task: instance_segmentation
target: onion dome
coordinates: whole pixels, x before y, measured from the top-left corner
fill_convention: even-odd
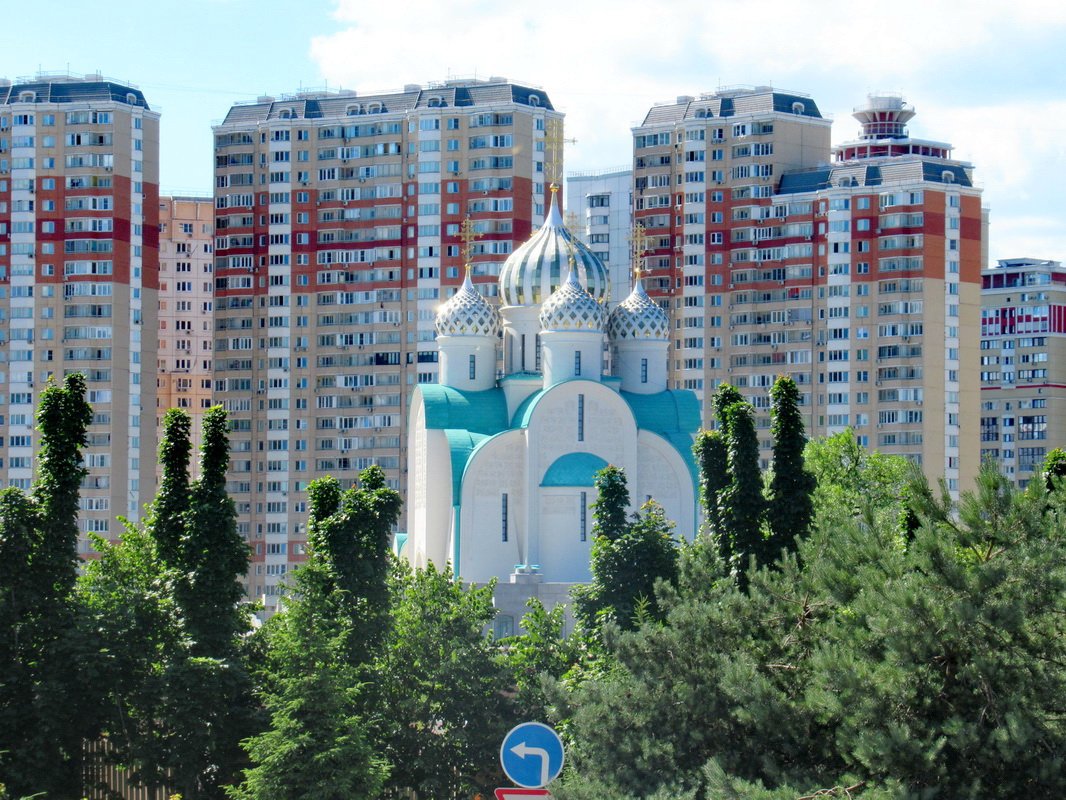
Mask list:
[[[638,278],[630,295],[612,310],[608,318],[606,328],[609,337],[613,340],[668,340],[670,328],[667,313],[647,295],[642,280]]]
[[[503,305],[520,306],[534,305],[543,301],[563,284],[572,252],[579,283],[583,284],[596,300],[606,300],[609,285],[607,270],[602,261],[565,227],[561,214],[556,204],[556,193],[553,189],[550,207],[544,225],[506,259],[499,277],[500,291]]]
[[[577,280],[575,270],[571,268],[563,285],[549,296],[542,306],[538,317],[543,331],[602,331],[604,319],[603,307]]]
[[[439,307],[434,321],[438,336],[485,336],[494,337],[498,335],[501,327],[499,315],[496,309],[477,291],[472,283],[468,268],[463,284],[454,296]]]

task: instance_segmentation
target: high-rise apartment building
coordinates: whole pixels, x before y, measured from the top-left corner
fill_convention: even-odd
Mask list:
[[[950,144],[909,138],[906,126],[914,111],[897,96],[874,96],[854,114],[862,126],[860,138],[829,150],[829,124],[810,97],[763,88],[722,91],[653,108],[634,133],[635,215],[652,236],[645,261],[651,291],[669,303],[674,323],[672,385],[703,392],[705,422],[714,387],[723,381],[736,385],[757,407],[765,464],[769,457],[769,387],[777,374],[790,374],[800,386],[810,434],[823,435],[852,427],[865,445],[919,461],[931,478],[945,476],[953,491],[967,484],[977,468],[977,331],[985,223],[971,165],[952,159]]]
[[[214,268],[213,245],[214,203],[210,197],[167,197],[159,197],[159,275],[157,389],[156,419],[159,436],[165,410],[176,408],[186,411],[192,419],[193,458],[190,465],[194,477],[199,474],[198,450],[201,441],[203,412],[212,405],[213,367],[213,310]]]
[[[347,486],[370,464],[382,466],[392,487],[405,490],[407,404],[415,384],[436,382],[435,308],[461,286],[463,275],[461,224],[471,219],[473,279],[491,299],[496,296],[498,272],[508,253],[543,220],[548,194],[544,163],[559,162],[545,150],[558,150],[562,132],[545,137],[562,120],[543,91],[498,79],[453,81],[386,94],[310,93],[235,106],[215,129],[214,396],[230,412],[232,455],[229,489],[238,506],[240,523],[254,550],[249,594],[265,598],[268,609],[276,603],[277,582],[301,555],[306,537],[306,487],[310,480],[330,473]]]
[[[633,284],[630,272],[631,260],[633,173],[629,168],[594,172],[570,173],[566,179],[567,216],[576,216],[575,223],[571,227],[608,268],[610,281],[607,302],[611,309],[628,296]]]
[[[35,403],[48,380],[76,371],[85,373],[94,414],[84,458],[89,474],[82,488],[81,529],[117,537],[113,519],[120,514],[134,520],[154,494],[158,253],[158,192],[159,118],[137,88],[97,76],[42,75],[0,83],[0,327],[5,361],[0,406],[4,483],[27,489],[33,477],[33,455],[39,439],[34,429]],[[80,551],[89,552],[84,538]]]
[[[981,458],[994,460],[1006,476],[1023,488],[1040,468],[1049,449],[1066,445],[1066,269],[1057,261],[1020,258],[1002,260],[982,273],[982,308],[980,349],[981,407],[980,420]]]

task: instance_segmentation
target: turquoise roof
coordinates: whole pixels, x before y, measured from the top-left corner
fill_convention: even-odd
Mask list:
[[[473,450],[483,441],[493,435],[507,429],[508,425],[505,396],[502,390],[494,389],[478,392],[467,392],[437,384],[424,384],[420,386],[424,402],[427,429],[443,430],[448,440],[451,460],[453,504],[460,503],[463,472]]]
[[[460,429],[490,435],[506,429],[508,424],[505,396],[501,390],[494,389],[478,392],[468,392],[437,384],[424,384],[420,386],[425,406],[427,429]]]
[[[699,402],[693,392],[686,390],[669,390],[655,394],[638,394],[627,392],[620,393],[632,410],[639,428],[651,431],[668,440],[680,454],[688,467],[694,482],[698,481],[698,471],[692,449],[695,435],[701,425],[701,416]]]
[[[605,460],[593,454],[576,452],[562,456],[554,461],[547,470],[540,486],[592,486],[594,482],[594,475],[609,465]]]
[[[424,399],[427,429],[443,430],[448,440],[451,460],[453,504],[460,504],[463,473],[473,451],[488,439],[507,430],[527,428],[537,402],[551,389],[534,392],[519,405],[512,419],[508,419],[504,391],[498,388],[479,392],[468,392],[437,384],[424,384],[419,387]],[[649,395],[619,392],[632,411],[638,428],[652,432],[667,440],[677,451],[687,465],[695,486],[698,473],[692,450],[694,436],[701,424],[699,403],[694,393],[687,390],[669,390]],[[542,486],[593,485],[590,476],[608,464],[591,454],[573,453],[559,459],[547,471]],[[595,459],[598,464],[594,467],[591,461],[581,459]]]

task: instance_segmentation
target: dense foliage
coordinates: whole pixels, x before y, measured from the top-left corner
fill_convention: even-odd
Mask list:
[[[183,798],[468,798],[506,783],[497,763],[500,741],[516,722],[541,718],[565,733],[568,769],[551,789],[559,800],[602,798],[793,800],[1060,797],[1066,792],[1066,453],[1054,451],[1024,492],[986,465],[974,489],[955,502],[904,460],[863,451],[850,431],[805,445],[795,386],[780,380],[772,392],[773,472],[760,473],[752,410],[730,386],[714,397],[720,429],[701,435],[695,449],[709,528],[691,544],[678,543],[659,505],[650,502],[632,514],[625,473],[611,466],[597,476],[590,583],[574,593],[574,617],[532,601],[520,634],[498,642],[490,635],[494,586],[464,586],[447,566],[414,569],[390,553],[401,502],[378,468],[366,469],[348,492],[330,477],[309,486],[308,559],[292,573],[282,610],[253,634],[239,585],[249,557],[223,483],[228,455],[224,413],[207,414],[199,480],[189,481],[189,418],[177,411],[165,416],[160,490],[142,525],[128,525],[117,543],[94,539],[98,555],[77,578],[77,509],[88,408],[80,375],[42,397],[40,473],[31,493],[0,492],[0,796],[78,797],[84,792],[82,740],[104,738],[112,760],[159,797],[180,793]]]

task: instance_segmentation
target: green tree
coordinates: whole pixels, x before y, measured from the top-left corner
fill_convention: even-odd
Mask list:
[[[43,792],[52,797],[75,797],[81,792],[82,738],[95,734],[98,691],[92,682],[92,652],[84,618],[73,597],[77,568],[78,512],[80,485],[86,473],[81,457],[93,411],[85,399],[85,377],[72,373],[61,387],[51,383],[41,393],[37,416],[39,439],[36,476],[30,498],[13,488],[0,494],[0,580],[0,754],[0,780],[14,796]]]
[[[244,743],[254,765],[245,771],[243,784],[230,789],[230,796],[242,800],[317,798],[380,798],[388,767],[386,760],[376,753],[372,719],[391,712],[381,705],[381,686],[366,683],[377,678],[374,669],[388,631],[388,595],[389,537],[401,509],[399,494],[387,487],[381,468],[373,467],[361,472],[358,486],[342,494],[338,481],[328,476],[308,486],[310,509],[307,562],[295,570],[286,608],[269,621],[262,635],[266,644],[260,694],[271,717],[269,729]]]
[[[727,437],[729,433],[729,420],[726,411],[732,405],[745,402],[743,396],[737,388],[727,383],[721,383],[712,398],[712,405],[714,412],[714,416],[718,423],[719,428]]]
[[[768,561],[763,531],[765,508],[762,477],[759,465],[759,451],[752,407],[746,401],[727,406],[722,412],[727,434],[727,457],[729,484],[719,494],[719,513],[722,524],[720,549],[725,548],[729,555],[729,560],[741,575],[747,567],[750,559],[754,558],[758,564]]]
[[[531,720],[543,720],[548,718],[550,702],[544,688],[544,680],[558,680],[574,666],[579,657],[582,644],[578,635],[565,636],[565,605],[557,605],[549,611],[538,598],[530,598],[521,625],[524,632],[501,641],[508,668],[514,679],[516,691],[515,701],[521,718]]]
[[[656,580],[672,581],[676,576],[676,543],[672,536],[673,526],[657,503],[650,502],[629,518],[626,514],[630,499],[624,471],[610,465],[596,474],[594,484],[599,493],[594,505],[593,540],[590,557],[591,582],[573,591],[577,615],[587,631],[596,631],[604,618],[611,619],[626,630],[638,623],[638,610],[654,619],[658,613],[654,590]]]
[[[771,404],[771,433],[773,437],[773,452],[772,473],[768,492],[766,514],[770,535],[766,547],[768,557],[774,558],[781,549],[795,550],[795,537],[807,535],[813,516],[813,504],[812,495],[815,488],[815,477],[805,468],[804,449],[807,441],[799,407],[800,393],[794,380],[786,376],[779,376],[770,390]]]
[[[351,661],[365,660],[380,644],[386,632],[389,599],[388,584],[391,536],[402,506],[400,495],[387,486],[384,470],[377,466],[371,466],[360,473],[358,487],[341,495],[333,478],[318,480],[310,493],[312,513],[309,535],[323,559],[327,560],[332,580],[333,598],[342,605],[337,611],[352,620]]]
[[[866,451],[858,442],[853,430],[849,429],[831,436],[809,442],[804,452],[805,466],[815,476],[816,484],[813,496],[815,514],[819,527],[827,527],[856,519],[869,528],[882,527],[896,522],[898,518],[898,501],[911,473],[905,458]]]
[[[700,475],[700,496],[706,519],[708,533],[720,541],[723,527],[719,506],[721,493],[729,485],[728,462],[728,449],[725,437],[721,431],[704,430],[698,434],[693,448]],[[728,558],[728,552],[723,552],[723,556]]]
[[[1056,479],[1062,479],[1066,474],[1066,451],[1061,448],[1053,448],[1046,456],[1042,466],[1042,472],[1044,476],[1046,490],[1049,494],[1055,490]]]
[[[182,634],[179,610],[174,599],[170,575],[159,557],[150,526],[127,525],[118,542],[112,543],[97,537],[93,540],[100,557],[85,563],[85,573],[79,583],[78,600],[87,613],[104,659],[96,680],[106,700],[102,715],[103,732],[111,746],[107,761],[125,767],[133,780],[148,788],[151,797],[166,790],[168,766],[175,761],[170,749],[174,734],[168,714],[169,678],[187,656],[187,644]]]
[[[186,524],[181,543],[182,575],[178,585],[178,596],[187,633],[192,640],[193,654],[213,658],[228,658],[236,653],[241,637],[249,628],[248,609],[243,602],[244,593],[241,580],[247,573],[250,555],[248,545],[237,531],[235,505],[224,488],[229,461],[229,448],[226,414],[221,406],[215,406],[204,414],[199,478],[190,489]]]
[[[451,567],[412,570],[406,563],[398,563],[391,579],[391,624],[389,636],[375,669],[383,696],[377,741],[392,768],[383,797],[399,798],[466,798],[477,792],[488,793],[504,779],[498,767],[499,746],[505,734],[518,721],[512,696],[514,680],[496,643],[484,633],[496,614],[493,602],[494,585],[465,587],[451,578]]]
[[[628,528],[630,495],[626,475],[621,468],[609,465],[598,472],[595,477],[594,485],[598,495],[592,505],[593,516],[592,537],[619,538]]]
[[[800,797],[907,798],[932,797],[972,798],[1057,797],[1066,789],[1066,728],[1060,708],[1066,685],[1066,514],[1033,493],[1019,493],[993,469],[984,469],[976,491],[952,505],[912,479],[915,512],[921,521],[908,548],[896,527],[898,505],[872,506],[874,513],[827,516],[775,570],[754,570],[745,590],[727,577],[713,548],[704,540],[684,548],[677,586],[661,591],[664,623],[618,634],[613,646],[616,666],[600,680],[581,683],[569,699],[570,768],[555,796],[584,798],[592,788],[609,797],[649,797],[660,791],[695,792],[696,796],[779,799]],[[841,470],[846,485],[820,488],[841,499],[893,469],[894,461],[873,462],[870,475]]]

